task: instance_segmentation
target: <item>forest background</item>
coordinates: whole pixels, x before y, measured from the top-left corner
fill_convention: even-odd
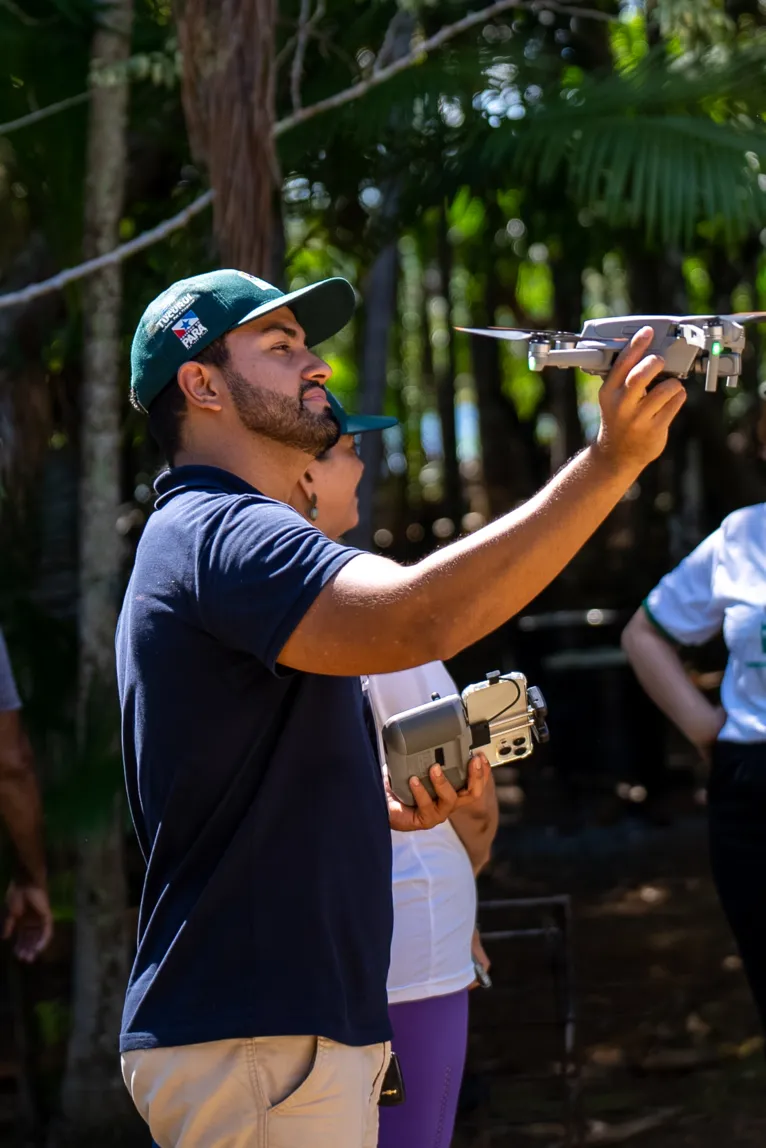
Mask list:
[[[584,318],[631,312],[720,313],[766,307],[766,4],[761,0],[656,0],[570,4],[560,0],[282,0],[0,0],[0,620],[10,647],[45,789],[55,908],[65,951],[59,981],[15,1018],[39,1068],[25,1111],[53,1142],[94,1142],[129,1118],[114,1051],[141,871],[122,805],[112,646],[115,617],[161,462],[141,416],[127,402],[129,343],[144,305],[174,279],[220,265],[239,266],[291,289],[332,274],[347,275],[360,294],[357,318],[323,350],[334,370],[333,388],[349,409],[396,413],[400,427],[366,439],[358,543],[408,562],[519,503],[590,439],[597,426],[597,381],[574,370],[531,374],[516,346],[459,335],[454,327],[509,323],[578,331]],[[641,478],[574,563],[523,617],[455,663],[461,685],[495,667],[524,669],[550,696],[554,737],[548,762],[566,792],[611,791],[642,800],[673,763],[694,772],[694,762],[637,694],[617,647],[620,625],[659,577],[732,509],[764,499],[766,485],[766,380],[761,329],[753,326],[740,389],[710,396],[694,384],[667,451]],[[653,733],[651,762],[635,752],[638,722]],[[713,649],[700,672],[720,670],[720,649]],[[523,778],[513,800],[524,806]]]

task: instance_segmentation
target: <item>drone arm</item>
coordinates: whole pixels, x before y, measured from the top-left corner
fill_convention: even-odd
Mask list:
[[[578,368],[587,373],[598,375],[607,373],[611,366],[616,355],[616,350],[603,347],[579,347],[560,349],[551,349],[547,354],[544,365],[565,368]]]

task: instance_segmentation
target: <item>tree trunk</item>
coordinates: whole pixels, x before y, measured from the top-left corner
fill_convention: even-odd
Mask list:
[[[493,518],[510,510],[515,504],[531,495],[537,485],[530,462],[531,440],[530,427],[526,434],[513,404],[503,393],[499,341],[475,335],[471,340],[471,351],[477,398],[482,450],[482,470],[490,513]],[[495,261],[491,259],[487,266],[483,306],[474,308],[473,324],[478,327],[495,325],[498,302],[498,290]]]
[[[390,333],[396,317],[396,298],[399,263],[397,238],[392,237],[392,222],[398,209],[399,187],[397,179],[387,179],[382,186],[382,201],[373,228],[381,235],[383,244],[369,271],[364,288],[363,335],[361,370],[361,409],[364,414],[379,414],[385,401],[388,368]],[[361,455],[365,468],[359,491],[359,524],[348,536],[349,543],[368,550],[372,544],[374,519],[374,494],[379,481],[383,452],[383,442],[381,434],[366,434],[361,441]],[[394,19],[389,30],[386,48],[382,51],[378,66],[383,66],[406,55],[409,50],[415,22],[411,13],[401,10]]]
[[[441,425],[442,436],[444,475],[444,504],[446,515],[452,519],[459,533],[463,511],[463,496],[457,449],[456,415],[455,408],[455,381],[456,371],[451,299],[452,249],[448,236],[448,223],[445,205],[439,213],[437,244],[442,293],[447,305],[448,355],[446,367],[437,372],[436,385],[437,406]]]
[[[676,249],[658,254],[647,249],[640,235],[632,233],[627,238],[625,249],[625,259],[631,307],[635,314],[648,314],[685,313],[688,304],[680,254]]]
[[[396,295],[398,264],[397,242],[390,242],[379,253],[369,272],[364,291],[364,323],[362,357],[362,412],[367,413],[380,413],[385,397],[389,356],[389,339],[396,312]],[[361,441],[361,455],[365,468],[359,491],[359,524],[349,536],[349,542],[362,548],[370,549],[373,533],[374,493],[379,481],[383,450],[382,434],[365,434]]]
[[[120,416],[122,401],[119,385],[120,323],[122,292],[121,264],[117,263],[88,278],[83,294],[84,328],[83,377],[81,392],[81,464],[79,536],[79,755],[93,754],[97,728],[106,729],[107,754],[119,753],[119,732],[116,720],[113,647],[122,554],[115,527],[120,501]],[[88,833],[78,844],[73,1019],[62,1097],[62,1118],[53,1136],[56,1144],[119,1143],[123,1129],[127,1135],[133,1109],[121,1078],[117,1047],[128,963],[125,923],[126,894],[121,803],[117,797],[109,822]],[[94,87],[90,115],[87,163],[84,254],[87,259],[117,246],[124,195],[128,86],[123,78]],[[110,0],[102,5],[100,22],[91,47],[93,68],[119,65],[129,57],[133,14],[133,0]]]
[[[240,269],[269,277],[274,259],[274,196],[281,183],[273,137],[275,118],[277,0],[176,0],[175,7],[183,64],[183,102],[193,154],[207,167],[214,192],[214,230],[225,263]]]
[[[547,386],[550,412],[555,416],[560,431],[551,450],[551,472],[555,473],[584,446],[584,438],[579,413],[576,373],[573,369],[554,368],[548,371]],[[581,329],[582,306],[580,273],[578,266],[560,260],[554,265],[553,274],[554,279],[556,323],[559,330],[576,331]]]

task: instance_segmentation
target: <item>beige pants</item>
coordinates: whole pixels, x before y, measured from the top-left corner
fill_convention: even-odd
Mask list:
[[[351,1048],[323,1037],[287,1036],[227,1040],[193,1045],[127,1052],[122,1057],[123,1077],[139,1113],[149,1125],[154,1141],[162,1148],[376,1148],[378,1133],[378,1097],[390,1054],[390,1044]]]

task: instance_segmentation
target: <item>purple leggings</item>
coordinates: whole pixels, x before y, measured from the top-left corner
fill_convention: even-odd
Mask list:
[[[450,1148],[466,1054],[468,1019],[468,988],[456,993],[393,1005],[388,1009],[393,1031],[392,1047],[400,1059],[406,1094],[404,1105],[380,1108],[379,1148]]]

